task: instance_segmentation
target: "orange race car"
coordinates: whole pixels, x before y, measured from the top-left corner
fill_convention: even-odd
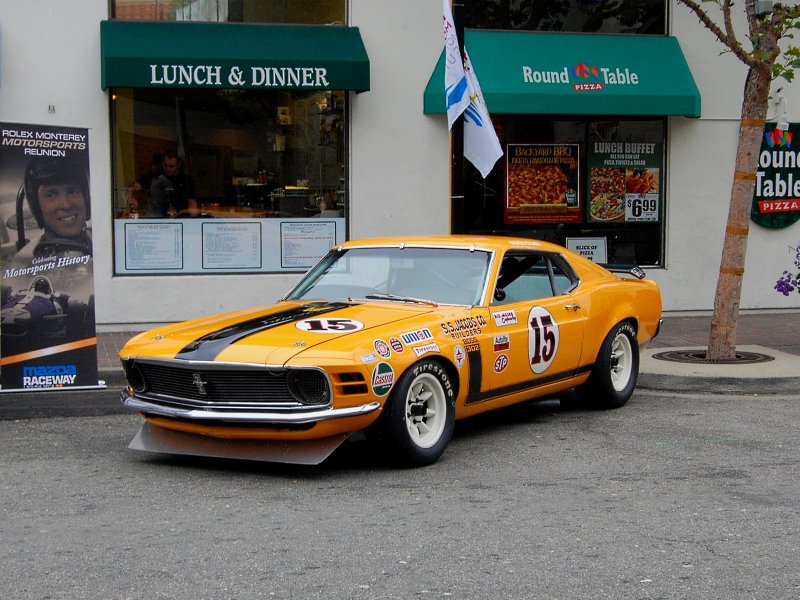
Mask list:
[[[440,458],[451,438],[455,420],[575,388],[578,398],[589,406],[616,408],[628,402],[638,379],[639,347],[655,337],[661,324],[660,288],[635,267],[628,275],[614,273],[562,247],[536,240],[498,237],[443,236],[350,241],[334,247],[278,304],[161,327],[133,337],[120,352],[128,384],[122,395],[123,405],[142,414],[145,422],[129,447],[137,450],[309,464],[320,463],[352,433],[363,430],[388,456],[405,465],[427,465]]]

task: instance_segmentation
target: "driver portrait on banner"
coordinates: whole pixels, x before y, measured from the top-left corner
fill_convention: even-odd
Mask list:
[[[0,381],[3,390],[97,385],[97,368],[94,305],[93,260],[88,140],[88,130],[71,128],[13,124],[1,124],[0,129],[0,237],[2,241],[2,301],[0,313]]]

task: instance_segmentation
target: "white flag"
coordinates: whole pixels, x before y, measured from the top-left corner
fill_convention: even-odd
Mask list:
[[[450,0],[443,0],[443,19],[445,43],[445,93],[448,121],[448,126],[451,130],[453,124],[470,103],[470,98],[468,92],[468,81],[464,69],[464,65],[461,55],[450,4]]]
[[[485,103],[480,86],[465,47],[464,54],[464,70],[467,76],[468,83],[469,105],[465,110],[464,119],[464,155],[480,172],[484,179],[490,173],[498,159],[502,156],[503,152]]]

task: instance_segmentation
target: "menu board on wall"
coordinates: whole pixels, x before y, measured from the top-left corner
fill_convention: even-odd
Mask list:
[[[507,171],[506,204],[504,211],[504,224],[578,223],[582,221],[582,212],[578,197],[580,165],[579,148],[578,144],[508,144],[506,148]]]
[[[606,142],[596,141],[589,144],[587,160],[589,166],[588,189],[588,222],[658,222],[661,218],[661,203],[663,151],[661,143],[627,142]]]
[[[199,219],[114,219],[114,230],[117,241],[115,245],[115,273],[120,274],[190,274],[219,272],[242,273],[302,272],[311,267],[333,246],[344,241],[346,228],[344,218],[321,219],[317,218],[262,218],[249,220],[216,218]]]

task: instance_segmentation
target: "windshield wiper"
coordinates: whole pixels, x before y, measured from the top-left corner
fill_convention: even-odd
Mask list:
[[[438,306],[438,303],[431,300],[390,294],[367,294],[364,299],[373,300],[381,300],[429,305],[432,306]]]

